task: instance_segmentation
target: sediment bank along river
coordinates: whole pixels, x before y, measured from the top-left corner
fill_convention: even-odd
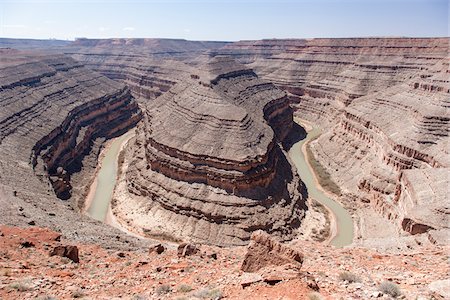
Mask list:
[[[338,247],[342,247],[352,243],[354,232],[352,217],[344,207],[326,194],[320,186],[314,174],[314,172],[307,160],[307,156],[305,147],[307,143],[320,135],[322,131],[317,127],[311,126],[307,132],[306,138],[294,144],[289,151],[289,156],[294,163],[302,180],[306,185],[309,197],[315,199],[329,209],[332,214],[332,218],[331,222],[335,221],[335,234],[330,243],[331,244]],[[305,127],[301,120],[296,119],[295,122],[304,127]]]
[[[105,220],[116,182],[118,167],[118,159],[121,148],[134,134],[134,130],[131,130],[126,133],[112,140],[108,146],[104,149],[104,154],[100,157],[99,170],[86,200],[87,214],[93,218],[100,221],[105,221]]]
[[[350,214],[337,202],[330,197],[321,189],[307,160],[305,148],[305,144],[321,134],[321,130],[316,127],[312,127],[308,132],[306,138],[298,142],[291,147],[289,154],[297,169],[302,180],[305,184],[307,188],[309,196],[315,199],[328,208],[332,215],[332,222],[335,221],[335,234],[330,243],[335,246],[340,247],[351,244],[353,239],[353,223]],[[105,149],[100,162],[100,168],[86,200],[87,214],[93,218],[101,221],[105,221],[117,178],[119,152],[124,144],[134,135],[134,130],[132,130],[113,140]],[[302,125],[300,120],[295,121]]]

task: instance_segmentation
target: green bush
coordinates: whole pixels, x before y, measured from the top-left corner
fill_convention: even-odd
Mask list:
[[[192,291],[192,287],[189,285],[185,284],[181,284],[177,289],[178,292],[182,293],[186,293]]]
[[[344,271],[339,274],[339,279],[342,281],[346,281],[350,283],[356,282],[360,282],[361,280],[358,276],[350,272]]]
[[[86,295],[83,290],[79,289],[75,291],[72,294],[72,298],[82,298],[86,296]]]
[[[401,295],[401,293],[400,288],[396,284],[389,281],[384,281],[380,284],[379,289],[382,293],[387,294],[395,298]]]
[[[23,292],[31,290],[31,288],[27,283],[23,282],[15,282],[13,283],[12,283],[8,286],[12,289],[14,289],[18,291]]]
[[[197,291],[194,295],[195,297],[203,299],[218,300],[222,299],[223,296],[221,291],[218,289],[212,289],[206,288],[199,291]]]
[[[308,299],[311,300],[322,300],[324,299],[321,294],[320,294],[316,292],[311,292],[313,293],[308,294]]]
[[[168,285],[164,285],[166,284],[162,285],[161,285],[157,287],[156,292],[159,295],[167,294],[171,292],[172,290],[172,288]]]

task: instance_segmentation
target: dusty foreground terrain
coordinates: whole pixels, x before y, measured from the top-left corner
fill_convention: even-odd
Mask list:
[[[268,256],[272,262],[281,257],[286,260],[298,253],[303,253],[303,266],[293,260],[281,266],[269,266],[252,273],[240,271],[248,247],[223,248],[199,246],[199,252],[189,255],[189,249],[185,251],[186,256],[178,256],[176,244],[165,245],[162,253],[158,254],[155,246],[128,251],[120,251],[113,248],[109,249],[96,245],[68,241],[55,232],[39,227],[24,228],[0,226],[0,299],[65,299],[70,298],[103,299],[121,298],[130,299],[343,299],[391,299],[390,293],[401,292],[400,299],[444,299],[449,287],[448,277],[449,267],[445,256],[449,247],[425,247],[419,251],[385,254],[372,250],[359,248],[337,249],[312,242],[299,242],[287,248],[271,241],[273,247],[270,251],[264,248],[264,241],[255,242],[254,237],[246,255],[256,257],[257,263],[247,257],[246,268],[252,270],[264,264]],[[75,245],[78,249],[79,264],[68,258],[48,254],[58,245]],[[391,282],[384,289],[384,293],[379,289],[383,280]],[[270,254],[260,256],[259,250]]]

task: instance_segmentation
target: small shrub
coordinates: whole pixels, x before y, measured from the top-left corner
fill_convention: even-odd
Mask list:
[[[11,270],[8,268],[4,268],[0,269],[0,276],[4,276],[8,277],[11,276]]]
[[[72,298],[81,298],[85,297],[85,293],[80,289],[77,290],[73,292],[72,293]]]
[[[170,293],[172,291],[171,286],[163,284],[165,285],[161,285],[157,287],[156,292],[158,295],[162,295]]]
[[[358,276],[350,272],[344,271],[346,272],[341,272],[339,275],[339,279],[342,281],[346,281],[350,283],[356,282],[360,282],[361,280]]]
[[[313,292],[308,294],[308,299],[311,300],[322,300],[324,299],[321,294],[320,294],[316,292]]]
[[[223,296],[221,291],[218,289],[212,289],[206,288],[199,291],[194,294],[195,297],[203,299],[218,300],[222,299]]]
[[[181,293],[186,293],[192,291],[192,287],[189,285],[185,284],[181,284],[178,288],[177,291]]]
[[[380,284],[379,289],[382,293],[387,294],[395,298],[401,295],[401,292],[399,288],[396,284],[389,281],[384,281]]]
[[[59,299],[55,297],[50,295],[46,295],[44,296],[38,297],[37,300],[56,300]]]
[[[27,284],[23,282],[16,282],[11,284],[10,283],[9,287],[18,291],[23,292],[31,290],[31,287]]]

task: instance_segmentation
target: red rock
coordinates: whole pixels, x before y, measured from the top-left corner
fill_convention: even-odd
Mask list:
[[[255,272],[267,266],[281,266],[290,263],[300,269],[303,261],[303,254],[272,239],[269,234],[268,234],[260,230],[255,232],[251,236],[251,242],[249,246],[240,270],[247,272]]]
[[[189,256],[194,254],[198,253],[199,249],[193,244],[187,243],[183,243],[178,246],[178,256],[181,257]]]
[[[158,244],[149,248],[149,254],[151,254],[155,252],[158,254],[159,254],[163,253],[166,249],[166,247],[165,246],[161,244]]]
[[[67,245],[64,246],[62,245],[58,246],[57,246],[50,252],[50,256],[55,256],[55,255],[63,257],[66,257],[72,260],[73,262],[78,263],[79,261],[78,250],[77,246]]]

